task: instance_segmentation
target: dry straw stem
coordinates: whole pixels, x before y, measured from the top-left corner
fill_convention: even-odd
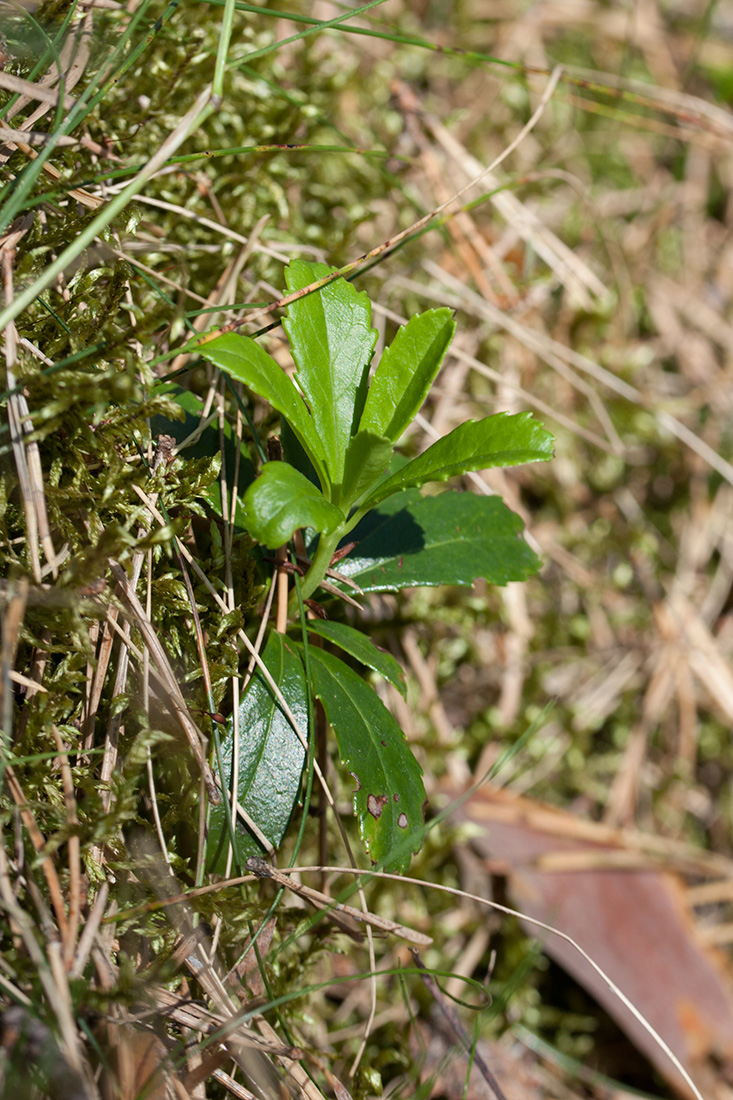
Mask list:
[[[24,120],[27,125],[32,125],[45,115],[51,107],[57,108],[60,101],[65,111],[71,111],[76,105],[76,100],[69,94],[84,74],[90,55],[90,45],[93,26],[93,12],[90,8],[81,20],[76,21],[71,32],[65,39],[57,59],[39,80],[32,82],[26,81],[6,72],[0,72],[0,87],[20,94],[19,98],[8,110],[5,117],[9,120],[22,111],[32,102],[38,102],[42,105]],[[10,151],[3,149],[0,153],[0,165],[8,159]]]
[[[64,949],[63,954],[64,964],[67,972],[71,970],[76,950],[81,910],[81,874],[80,841],[77,829],[78,823],[77,807],[72,776],[67,751],[58,730],[54,724],[52,731],[56,745],[59,751],[58,764],[61,772],[69,835],[67,844],[69,873],[69,905],[67,930],[63,942]]]
[[[20,96],[4,116],[9,120],[25,108],[30,102],[37,101],[41,104],[24,122],[25,130],[20,132],[4,127],[0,133],[0,139],[7,143],[5,148],[0,149],[0,167],[7,161],[16,147],[33,160],[37,155],[27,142],[30,136],[34,144],[31,128],[53,107],[58,107],[60,101],[65,111],[74,110],[77,102],[69,93],[85,73],[90,54],[90,43],[93,27],[93,12],[91,7],[65,39],[58,57],[58,62],[38,82],[30,82],[0,71],[0,86]],[[100,147],[85,137],[78,139],[56,134],[41,134],[41,139],[57,145],[80,144],[98,153],[102,152]],[[97,210],[104,200],[81,188],[68,190],[68,195],[88,209]],[[56,182],[62,180],[62,173],[47,161],[43,166],[44,173]],[[62,100],[59,92],[62,87],[64,92]]]
[[[249,1011],[244,993],[239,998],[225,983],[226,970],[220,964],[209,938],[202,929],[195,927],[195,916],[187,905],[178,903],[168,906],[168,917],[184,939],[190,938],[194,948],[183,960],[191,975],[199,984],[224,1021],[217,1037],[226,1042],[235,1060],[247,1075],[257,1083],[266,1096],[277,1095],[277,1078],[267,1059],[260,1051],[252,1048],[260,1045],[252,1035],[250,1025],[242,1022],[240,1016]],[[142,840],[140,853],[145,855],[144,872],[149,884],[162,900],[168,900],[171,894],[181,895],[180,885],[151,847]],[[299,1072],[293,1058],[294,1051],[282,1054],[283,1047],[274,1032],[266,1028],[270,1048],[277,1047],[280,1052],[276,1055],[288,1072]]]
[[[0,831],[0,908],[4,910],[14,932],[20,936],[30,959],[33,963],[44,993],[59,1029],[63,1059],[78,1078],[79,1096],[89,1100],[97,1095],[87,1075],[76,1026],[67,976],[63,965],[60,942],[52,937],[46,940],[46,955],[42,950],[36,938],[37,932],[29,916],[17,901],[11,884],[10,871],[4,843],[4,837]]]
[[[458,194],[470,194],[479,181],[485,187],[497,189],[497,193],[490,196],[490,202],[507,223],[527,245],[531,246],[569,293],[569,302],[576,308],[592,309],[596,299],[603,301],[608,298],[608,290],[588,265],[551,230],[531,208],[512,192],[500,189],[500,180],[492,174],[499,161],[494,161],[490,167],[485,169],[479,163],[436,117],[421,109],[421,118],[446,156],[449,168],[456,170],[459,177],[470,180]],[[473,244],[482,237],[474,231],[470,238]]]
[[[594,361],[546,335],[528,328],[477,295],[459,280],[429,259],[424,264],[425,270],[436,282],[435,290],[420,288],[425,296],[451,305],[457,309],[467,309],[508,332],[552,367],[572,380],[565,367],[567,363],[588,374],[610,390],[645,409],[657,420],[660,425],[693,450],[733,486],[733,466],[675,417],[656,406],[654,400],[646,397],[636,388],[620,379]],[[407,284],[416,290],[418,284]]]
[[[141,877],[160,900],[141,908],[148,910],[158,906],[167,910],[170,921],[180,934],[174,958],[179,965],[183,964],[214,1006],[213,1010],[173,993],[154,982],[147,983],[143,994],[147,1007],[134,1012],[118,1009],[119,1022],[126,1026],[144,1021],[152,1015],[157,1019],[163,1017],[198,1034],[196,1049],[203,1059],[184,1081],[186,1088],[193,1089],[198,1082],[213,1074],[221,1062],[233,1059],[249,1080],[256,1084],[256,1095],[273,1100],[281,1095],[282,1081],[273,1064],[272,1058],[279,1064],[293,1095],[323,1100],[322,1095],[297,1063],[304,1053],[298,1048],[283,1043],[267,1022],[252,1010],[247,994],[220,962],[210,938],[187,903],[188,897],[161,858],[144,837],[137,848]],[[100,936],[97,929],[93,951],[101,988],[111,988],[119,978],[119,969],[109,958],[108,936]],[[110,1039],[114,1044],[125,1043],[119,1024],[110,1023]],[[177,1079],[168,1065],[164,1076],[173,1088]],[[114,921],[130,915],[110,912],[106,921]],[[96,904],[94,912],[101,915],[101,906]]]
[[[205,755],[205,738],[191,717],[187,705],[164,648],[158,639],[154,626],[136,595],[133,585],[122,567],[116,562],[110,562],[110,569],[120,588],[123,597],[134,617],[136,625],[143,636],[146,646],[152,657],[158,672],[167,689],[167,698],[188,740],[205,784],[209,796],[217,805],[221,799],[221,794]]]
[[[1,727],[7,738],[13,726],[13,708],[14,704],[12,682],[18,682],[18,675],[14,670],[19,640],[27,603],[29,586],[28,578],[20,578],[16,584],[8,586],[4,605],[0,609],[0,625],[2,629],[2,637],[0,643],[0,717]],[[34,682],[27,677],[21,677],[30,685]]]
[[[257,879],[270,879],[308,901],[319,909],[324,909],[333,920],[350,932],[354,932],[353,925],[342,919],[344,918],[366,924],[377,930],[399,937],[417,946],[429,946],[433,942],[431,937],[398,923],[368,912],[358,910],[351,906],[336,901],[319,891],[313,889],[291,879],[289,875],[278,870],[257,857],[250,857],[245,864]]]
[[[15,367],[17,360],[17,335],[14,324],[10,322],[4,336],[6,385],[9,392],[7,407],[11,441],[26,520],[28,548],[34,580],[39,584],[43,576],[38,549],[39,536],[50,570],[55,578],[58,574],[56,554],[49,529],[39,448],[37,442],[25,438],[33,431],[33,427],[27,400],[24,394],[16,391]],[[10,306],[14,300],[13,277],[13,266],[18,245],[30,228],[33,220],[32,214],[18,219],[10,231],[0,239],[0,263],[5,304]]]
[[[11,765],[6,763],[5,768],[5,776],[8,787],[35,850],[39,854],[43,852],[46,842],[42,833],[28,804],[26,797]],[[52,856],[47,854],[42,860],[41,865],[48,887],[59,931],[65,944],[69,945],[71,932],[67,918],[61,885]]]
[[[25,104],[21,98],[8,110],[7,117],[11,117],[19,112],[29,101],[34,100],[41,102],[49,106],[57,106],[59,101],[59,95],[57,91],[44,87],[41,82],[31,82],[8,72],[0,71],[0,89],[26,97]],[[70,110],[77,103],[71,96],[65,95],[63,105],[66,110]],[[34,122],[38,120],[41,115],[37,113]]]

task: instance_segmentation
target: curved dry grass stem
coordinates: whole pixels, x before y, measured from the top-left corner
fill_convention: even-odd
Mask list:
[[[471,901],[507,915],[516,917],[524,922],[551,934],[567,942],[593,969],[624,1006],[629,1010],[669,1059],[698,1100],[706,1100],[679,1059],[664,1040],[631,1001],[583,948],[570,936],[549,924],[504,905],[460,889],[437,883],[431,883],[409,876],[377,871],[356,871],[349,867],[313,865],[283,869],[283,874],[305,873],[309,872],[355,874],[403,883],[409,883],[424,889],[432,890]]]
[[[212,772],[204,753],[204,737],[191,717],[164,648],[159,640],[156,632],[137,596],[134,587],[123,568],[116,562],[110,561],[110,570],[120,586],[123,597],[133,614],[159,673],[165,682],[168,690],[168,699],[192,749],[206,786],[210,798],[217,804],[221,796]]]
[[[267,668],[255,646],[244,631],[240,630],[237,635],[249,652],[251,659],[262,674],[282,710],[304,748],[308,751],[308,740],[273,677]],[[198,576],[223,612],[227,614],[227,604],[215,589],[186,546],[179,541],[178,546],[181,554]],[[162,527],[167,522],[152,502],[138,486],[132,486],[150,510],[151,514]],[[316,774],[325,792],[331,809],[335,811],[335,801],[317,761],[314,764]],[[264,846],[269,849],[269,842]]]
[[[72,1072],[80,1100],[98,1100],[98,1094],[87,1074],[76,1025],[67,974],[63,963],[61,943],[56,939],[47,940],[45,954],[38,942],[34,925],[28,914],[19,904],[12,887],[3,834],[0,829],[0,909],[4,911],[15,933],[20,936],[30,959],[33,963],[41,987],[58,1026],[61,1042],[61,1057]],[[25,999],[21,993],[21,1003]],[[53,1054],[53,1046],[48,1053]]]

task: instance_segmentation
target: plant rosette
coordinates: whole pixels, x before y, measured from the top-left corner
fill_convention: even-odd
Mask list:
[[[479,576],[496,585],[525,579],[539,569],[539,560],[521,537],[522,523],[498,498],[446,491],[423,496],[421,487],[478,470],[551,459],[554,439],[529,413],[500,413],[462,424],[409,461],[395,452],[396,444],[419,411],[447,353],[456,328],[451,310],[439,307],[414,316],[396,334],[369,377],[376,340],[368,297],[341,277],[291,303],[283,323],[296,369],[292,380],[253,338],[229,333],[206,343],[201,352],[218,368],[269,403],[281,416],[284,461],[268,461],[244,494],[240,515],[252,537],[272,551],[288,543],[298,530],[307,532],[312,558],[299,586],[301,602],[313,596],[324,582],[335,552],[347,541],[357,545],[339,565],[339,573],[367,593],[419,585],[470,584]],[[404,871],[422,842],[425,793],[421,769],[394,718],[368,684],[339,656],[306,642],[310,631],[405,690],[399,665],[359,631],[343,624],[313,621],[298,639],[271,633],[262,657],[300,727],[300,737],[260,672],[253,676],[241,704],[239,761],[235,770],[232,729],[222,741],[219,763],[226,790],[237,772],[237,802],[275,849],[281,843],[300,793],[304,762],[309,690],[321,701],[336,738],[340,759],[355,779],[354,806],[365,848],[374,863]],[[264,849],[252,831],[233,827],[229,808],[210,807],[208,859],[211,870],[222,870],[233,841],[237,866]],[[287,292],[301,291],[334,272],[328,266],[295,259],[286,270]],[[299,610],[295,593],[290,611]]]

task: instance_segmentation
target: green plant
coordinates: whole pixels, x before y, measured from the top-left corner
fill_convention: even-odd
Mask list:
[[[242,518],[253,538],[272,551],[297,538],[302,553],[293,552],[292,566],[306,568],[290,599],[291,618],[301,608],[301,637],[272,632],[262,656],[283,697],[278,700],[259,671],[250,683],[238,718],[244,732],[237,753],[231,728],[221,747],[221,767],[227,787],[237,773],[237,797],[251,828],[234,832],[228,806],[211,807],[209,865],[218,870],[226,864],[228,844],[234,838],[239,862],[262,849],[257,832],[275,848],[281,842],[299,793],[305,756],[309,689],[322,704],[337,740],[340,759],[355,779],[354,806],[365,848],[375,862],[403,870],[421,845],[424,792],[420,768],[395,720],[371,688],[339,657],[307,642],[308,632],[333,644],[403,689],[399,665],[353,627],[316,618],[305,624],[303,604],[323,613],[310,599],[325,583],[331,593],[343,590],[346,580],[366,593],[418,585],[469,584],[479,576],[496,585],[523,579],[537,570],[539,560],[521,538],[521,521],[496,498],[449,492],[423,497],[420,487],[474,470],[549,459],[553,438],[528,413],[495,415],[464,423],[410,461],[395,453],[395,445],[418,413],[455,333],[451,311],[442,307],[410,318],[381,356],[369,383],[370,364],[377,337],[367,296],[340,277],[291,303],[284,325],[297,371],[294,382],[252,338],[230,333],[208,342],[202,351],[216,366],[265,400],[281,415],[283,460],[268,461],[243,496]],[[333,273],[327,266],[294,259],[285,271],[288,293],[299,291]],[[298,723],[297,732],[283,707],[283,699]]]

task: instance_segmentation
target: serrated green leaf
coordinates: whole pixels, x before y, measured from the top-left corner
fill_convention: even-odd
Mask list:
[[[305,749],[260,672],[256,671],[243,697],[239,710],[239,767],[237,785],[238,802],[276,849],[282,841],[299,794]],[[308,715],[307,689],[301,661],[289,648],[283,636],[273,631],[261,656],[292,711],[302,733],[307,736]],[[225,807],[210,806],[206,853],[207,868],[211,872],[224,874],[230,840]],[[239,817],[234,831],[240,867],[248,855],[262,855],[263,848]],[[234,737],[230,719],[227,733],[221,743],[224,789],[228,792],[230,803],[233,772]]]
[[[238,334],[228,333],[202,346],[201,353],[221,370],[238,380],[265,400],[286,419],[315,468],[324,488],[328,486],[329,481],[321,437],[302,397],[289,377],[265,351],[252,339]]]
[[[355,582],[366,592],[391,591],[418,585],[433,586],[444,584],[469,585],[480,576],[493,584],[503,585],[511,581],[524,580],[539,569],[540,561],[521,536],[522,522],[499,498],[449,491],[425,498],[415,489],[391,497],[364,518],[347,537],[359,543],[349,556],[339,563],[338,570]]]
[[[288,541],[296,530],[302,527],[311,528],[318,532],[331,533],[345,520],[343,513],[326,499],[317,487],[295,468],[282,461],[271,461],[265,465],[260,475],[247,491],[243,500],[243,517],[248,530],[256,539],[271,549],[276,549]]]
[[[343,479],[346,450],[360,420],[365,399],[369,365],[378,333],[371,326],[371,307],[368,296],[340,278],[318,291],[292,303],[283,322],[297,367],[297,382],[309,403],[317,432],[322,442],[331,479],[334,484],[340,484]],[[286,268],[287,291],[294,292],[329,274],[333,269],[324,265],[295,259]]]
[[[551,459],[553,452],[553,437],[527,412],[516,414],[501,413],[476,421],[466,421],[379,485],[360,507],[365,510],[373,507],[394,493],[413,487],[418,488],[429,481],[441,481],[470,471]]]
[[[308,623],[308,630],[338,646],[357,660],[388,680],[402,695],[406,698],[406,686],[403,671],[398,661],[388,652],[380,648],[365,634],[346,624],[331,621],[313,620]]]
[[[345,457],[344,480],[339,490],[334,492],[335,501],[347,510],[369,489],[383,476],[389,465],[393,449],[392,443],[387,439],[368,431],[360,430],[350,441]]]
[[[341,760],[355,779],[354,806],[366,851],[374,862],[383,862],[386,869],[404,871],[409,867],[410,854],[418,851],[422,843],[423,807],[426,797],[420,767],[395,720],[372,689],[354,671],[333,655],[312,647],[309,651],[312,682],[315,695],[322,703],[328,720],[335,732]]]
[[[371,381],[359,429],[373,432],[396,442],[415,417],[425,399],[454,335],[455,325],[450,309],[440,308],[413,316],[405,326],[400,327],[392,342],[382,355]]]

